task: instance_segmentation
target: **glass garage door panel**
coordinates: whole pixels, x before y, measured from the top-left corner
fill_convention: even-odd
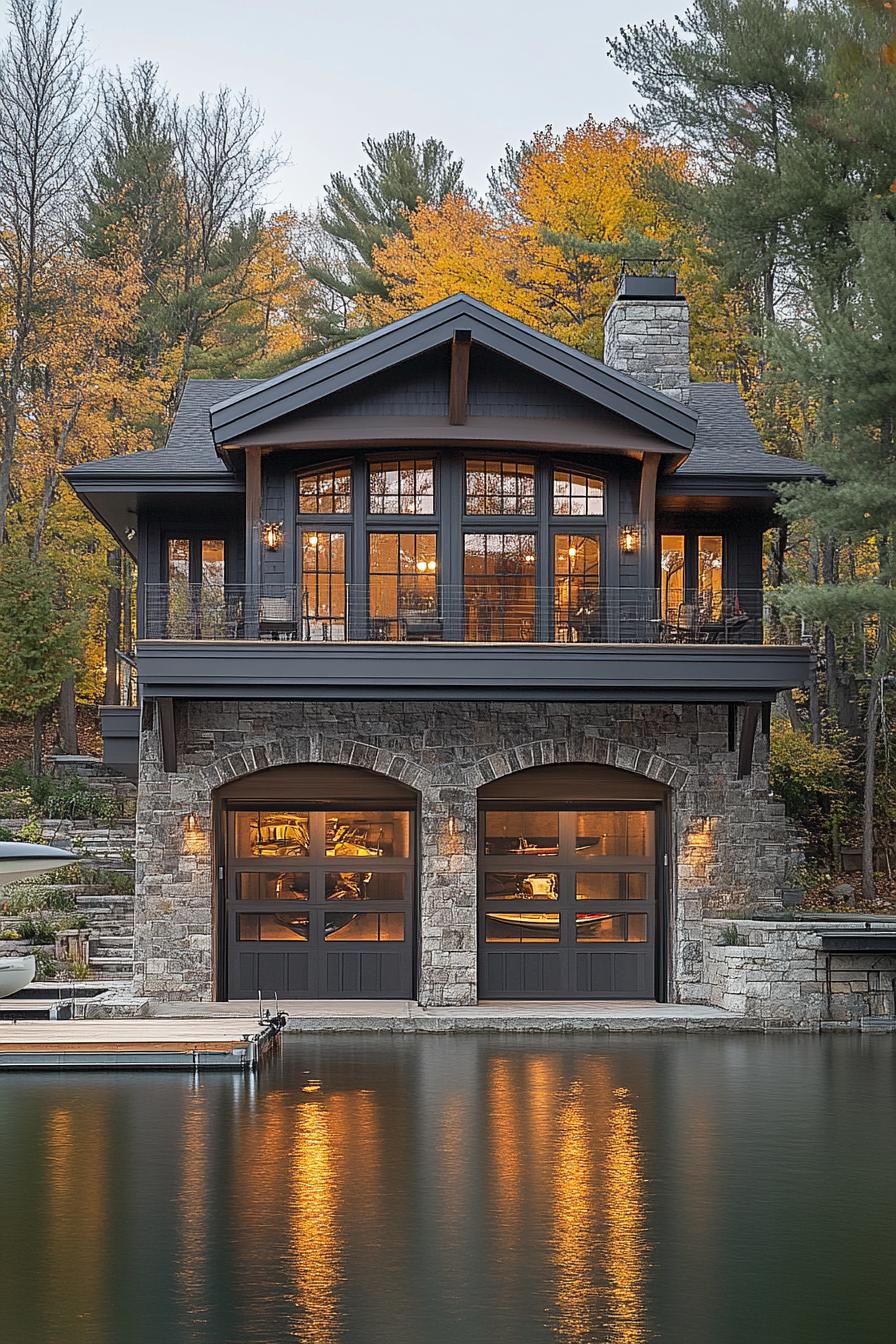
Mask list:
[[[651,808],[615,808],[607,804],[559,809],[532,804],[484,809],[479,817],[479,998],[594,998],[655,997],[656,899],[656,813]]]
[[[225,879],[226,991],[228,998],[285,997],[411,997],[413,993],[413,907],[414,895],[413,814],[407,809],[370,805],[347,808],[266,806],[234,809],[226,818],[228,860]]]

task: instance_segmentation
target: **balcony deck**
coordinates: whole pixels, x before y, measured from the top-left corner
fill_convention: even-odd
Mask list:
[[[811,651],[802,645],[588,644],[520,644],[245,641],[203,641],[145,640],[138,643],[137,656],[141,686],[144,696],[226,699],[534,699],[738,702],[771,699],[781,690],[801,685],[811,673]]]
[[[808,680],[812,651],[768,611],[762,593],[718,593],[672,604],[653,590],[575,591],[478,587],[459,592],[442,587],[398,589],[392,611],[371,613],[367,594],[343,589],[336,613],[311,607],[308,594],[295,589],[263,591],[229,587],[212,598],[203,590],[170,589],[160,585],[149,588],[137,658],[143,695],[175,698],[430,699],[535,699],[743,702],[768,699]]]

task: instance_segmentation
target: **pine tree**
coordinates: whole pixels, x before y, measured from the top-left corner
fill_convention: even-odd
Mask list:
[[[439,205],[446,197],[463,193],[463,165],[441,141],[431,138],[419,142],[413,132],[400,130],[380,141],[370,138],[362,142],[366,160],[352,175],[333,173],[325,189],[325,200],[320,216],[320,228],[336,244],[336,259],[307,263],[308,277],[345,301],[348,320],[340,324],[337,310],[332,307],[319,313],[316,335],[320,349],[360,335],[363,325],[352,325],[351,307],[359,296],[386,295],[385,285],[373,266],[375,250],[395,233],[409,234],[409,215],[420,205]]]
[[[859,259],[846,303],[822,322],[786,344],[781,357],[818,403],[819,438],[816,455],[828,478],[787,488],[784,509],[794,519],[809,518],[818,535],[847,538],[860,559],[854,578],[831,585],[794,584],[781,595],[782,606],[827,623],[844,638],[858,632],[867,667],[863,849],[863,895],[874,896],[873,835],[877,748],[885,683],[896,658],[896,496],[896,224],[889,209],[876,204],[850,231]]]

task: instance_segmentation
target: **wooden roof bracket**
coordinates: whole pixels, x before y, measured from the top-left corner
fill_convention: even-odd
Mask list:
[[[749,702],[744,705],[738,749],[737,774],[738,779],[748,778],[752,774],[753,756],[756,732],[762,707],[760,702]]]
[[[462,425],[466,423],[468,412],[469,371],[472,332],[468,329],[456,329],[452,337],[448,415],[449,425]]]
[[[177,745],[173,699],[169,697],[157,697],[157,717],[161,746],[161,756],[163,769],[168,773],[177,773]]]

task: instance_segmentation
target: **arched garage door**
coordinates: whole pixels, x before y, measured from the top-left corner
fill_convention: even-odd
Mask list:
[[[260,772],[229,787],[221,798],[218,816],[219,844],[223,852],[219,983],[226,998],[321,998],[409,998],[413,996],[415,859],[415,806],[412,792],[368,771],[314,766]]]
[[[624,772],[594,767],[548,767],[522,773],[481,790],[479,822],[479,998],[653,998],[657,996],[660,935],[658,924],[658,859],[661,788]]]

